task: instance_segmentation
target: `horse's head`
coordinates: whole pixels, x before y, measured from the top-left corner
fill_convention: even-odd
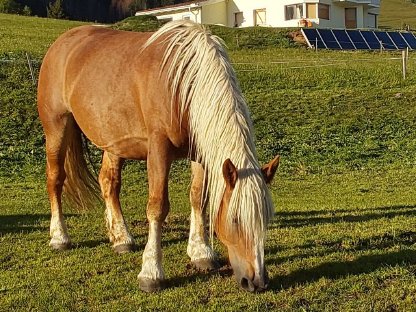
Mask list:
[[[227,221],[229,204],[239,177],[238,170],[228,158],[223,165],[223,174],[226,185],[226,189],[223,196],[220,209],[216,219],[215,232],[222,243],[227,247],[230,262],[234,271],[235,277],[239,286],[246,290],[252,292],[266,290],[269,282],[264,260],[264,233],[245,233],[244,228],[237,220]],[[262,167],[262,171],[263,177],[262,182],[266,188],[266,183],[270,183],[279,165],[279,155],[269,163]]]

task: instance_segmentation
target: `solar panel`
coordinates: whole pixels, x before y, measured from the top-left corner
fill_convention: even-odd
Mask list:
[[[370,48],[371,49],[376,50],[381,48],[381,44],[379,40],[372,31],[361,31],[361,33],[367,43]]]
[[[309,46],[312,47],[332,49],[339,50],[339,49],[348,50],[362,49],[363,50],[381,50],[379,49],[393,50],[410,48],[416,51],[416,37],[413,33],[407,32],[389,32],[365,30],[321,29],[306,28],[301,30]]]
[[[351,38],[351,40],[356,48],[357,49],[367,50],[371,48],[369,46],[366,42],[360,31],[354,30],[346,30],[347,35]]]
[[[410,48],[412,49],[416,49],[416,40],[415,36],[411,33],[401,33],[401,34],[406,41]]]
[[[356,49],[353,43],[348,35],[345,30],[332,30],[333,33],[341,47],[343,49],[353,50]]]
[[[313,47],[323,49],[327,48],[323,42],[320,36],[317,31],[317,29],[309,28],[307,29],[302,29],[303,34],[308,43],[309,47]]]
[[[389,50],[396,50],[397,48],[394,43],[386,32],[382,32],[376,31],[374,33],[379,40],[382,44],[384,49]]]
[[[317,30],[325,44],[329,49],[341,49],[341,48],[337,40],[334,35],[330,29],[317,29]]]
[[[395,45],[398,49],[405,49],[409,46],[408,45],[402,36],[401,33],[397,32],[389,32],[387,33],[393,41]]]

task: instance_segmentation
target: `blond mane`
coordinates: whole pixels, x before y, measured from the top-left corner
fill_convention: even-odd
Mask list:
[[[212,239],[215,224],[225,187],[225,181],[222,174],[222,165],[228,157],[238,169],[239,177],[230,201],[227,218],[227,222],[238,222],[248,237],[260,240],[263,236],[274,209],[268,189],[263,179],[255,150],[253,127],[247,106],[227,54],[223,46],[222,40],[206,31],[203,27],[195,23],[187,21],[175,21],[166,24],[149,39],[145,47],[154,44],[166,44],[167,48],[163,60],[162,71],[166,68],[168,75],[168,82],[171,88],[172,96],[172,105],[178,102],[181,119],[185,112],[189,112],[190,137],[192,146],[199,162],[203,164],[207,177],[208,204],[210,215],[210,231]]]

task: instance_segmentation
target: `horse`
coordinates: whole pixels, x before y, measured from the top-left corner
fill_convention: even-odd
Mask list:
[[[267,184],[271,182],[279,163],[279,156],[261,168],[256,155],[252,123],[246,103],[221,39],[209,33],[203,26],[187,21],[169,22],[153,34],[112,30],[106,27],[82,26],[69,30],[58,38],[47,51],[40,69],[38,88],[38,111],[46,139],[46,162],[47,190],[51,208],[50,245],[53,249],[63,250],[72,247],[64,219],[61,198],[63,193],[74,203],[82,207],[93,206],[93,200],[101,192],[105,205],[106,221],[110,242],[115,251],[121,253],[134,250],[135,242],[124,220],[119,199],[122,163],[125,159],[146,160],[149,192],[146,211],[149,229],[148,238],[142,257],[142,267],[138,277],[140,289],[147,292],[159,291],[166,286],[162,263],[161,236],[162,225],[169,212],[168,177],[171,164],[175,159],[186,158],[191,159],[192,179],[190,193],[191,211],[189,240],[186,252],[197,269],[215,269],[217,265],[215,254],[209,241],[216,235],[227,248],[229,259],[239,287],[251,292],[266,290],[269,283],[264,258],[264,247],[267,225],[273,216],[274,208]],[[103,151],[101,168],[97,180],[88,168],[84,155],[83,135]],[[209,209],[209,218],[204,217]]]

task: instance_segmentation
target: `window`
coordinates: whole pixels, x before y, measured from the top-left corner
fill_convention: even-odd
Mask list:
[[[318,18],[329,20],[330,18],[330,6],[325,4],[318,4]]]
[[[285,6],[285,19],[288,20],[297,19],[301,19],[303,16],[303,4],[296,4],[294,5],[289,5]]]
[[[257,9],[255,10],[254,11],[254,26],[264,25],[268,25],[266,23],[266,9]]]
[[[312,4],[308,3],[306,5],[306,17],[312,19],[317,18],[317,4],[315,3]]]
[[[182,20],[190,20],[191,19],[190,15],[183,15],[182,18]]]
[[[377,16],[376,14],[368,13],[368,23],[367,27],[370,28],[377,28]]]
[[[245,21],[244,20],[243,12],[237,12],[235,13],[234,14],[234,27],[239,27],[243,25],[241,24]]]
[[[345,28],[351,29],[352,28],[357,28],[357,9],[355,8],[345,8]]]

